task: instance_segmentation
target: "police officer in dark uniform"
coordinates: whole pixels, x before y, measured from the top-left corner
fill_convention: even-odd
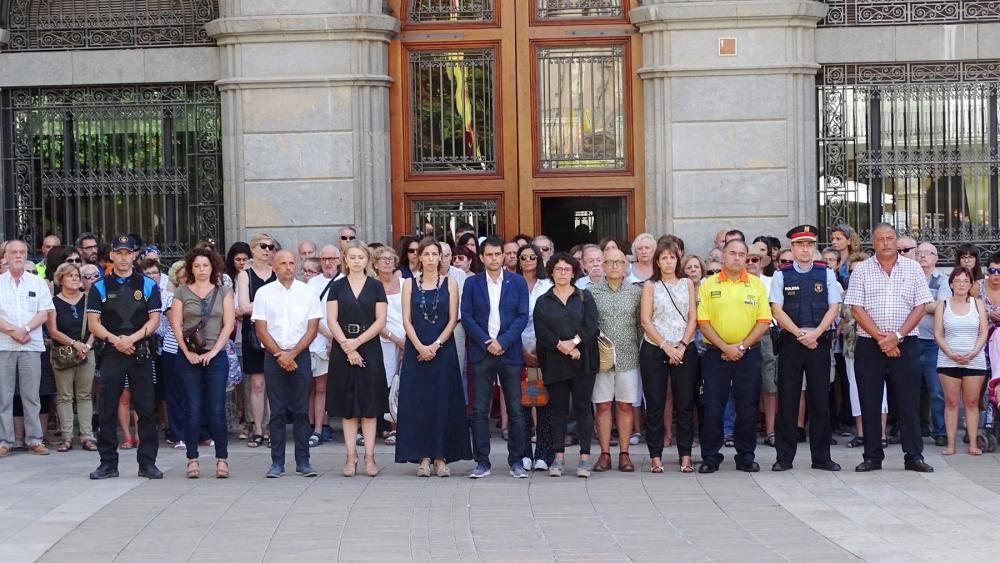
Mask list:
[[[773,276],[769,297],[774,318],[783,330],[781,338],[777,386],[778,400],[775,443],[778,458],[772,467],[773,471],[791,470],[797,447],[797,417],[804,371],[806,382],[806,395],[812,468],[830,471],[840,471],[840,465],[832,461],[830,455],[830,410],[829,405],[832,329],[842,301],[842,292],[833,272],[822,262],[814,262],[818,229],[810,225],[800,225],[787,232],[795,262],[781,267]]]
[[[133,270],[138,243],[131,235],[121,235],[114,238],[111,254],[114,267],[112,272],[93,285],[88,298],[87,310],[89,326],[96,339],[104,343],[101,355],[98,411],[100,423],[98,443],[101,465],[89,475],[92,480],[118,477],[118,463],[117,406],[127,377],[137,413],[140,444],[137,450],[140,477],[159,480],[164,476],[155,464],[158,447],[152,361],[149,338],[159,326],[161,299],[157,282]]]

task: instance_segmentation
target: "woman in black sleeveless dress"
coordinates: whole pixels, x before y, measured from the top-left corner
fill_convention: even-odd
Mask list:
[[[242,326],[242,367],[250,382],[250,413],[253,419],[253,430],[247,443],[247,447],[258,447],[264,442],[263,425],[267,403],[265,382],[263,374],[264,351],[254,345],[257,341],[253,324],[250,319],[253,308],[253,300],[258,290],[263,286],[276,280],[276,276],[271,266],[271,262],[276,249],[273,238],[266,234],[260,233],[251,238],[250,246],[253,261],[252,265],[239,274],[237,281],[238,289],[238,314],[243,315]]]

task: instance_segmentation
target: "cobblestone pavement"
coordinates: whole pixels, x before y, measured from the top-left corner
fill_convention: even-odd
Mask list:
[[[567,475],[557,480],[537,471],[528,481],[507,477],[505,443],[493,440],[494,476],[480,480],[466,479],[472,462],[453,463],[451,479],[414,477],[414,465],[393,465],[391,448],[380,444],[376,453],[383,472],[376,478],[342,478],[343,445],[325,444],[313,450],[313,465],[321,474],[312,480],[289,474],[275,481],[262,478],[270,460],[266,449],[250,450],[240,441],[231,446],[232,479],[184,479],[184,452],[161,447],[158,465],[167,473],[161,482],[136,478],[133,452],[122,452],[121,478],[93,483],[86,476],[97,464],[96,454],[79,450],[42,458],[19,452],[0,462],[0,561],[7,563],[38,560],[59,562],[154,561],[457,561],[840,561],[987,560],[995,556],[1000,525],[1000,455],[941,457],[932,445],[926,447],[926,460],[937,468],[935,474],[904,473],[900,447],[891,445],[883,472],[854,474],[861,453],[834,445],[834,457],[846,470],[833,474],[809,469],[808,450],[801,450],[795,471],[779,473],[769,471],[775,451],[762,445],[757,452],[763,471],[753,475],[735,471],[731,459],[714,475],[680,474],[671,464],[665,474],[649,474],[644,444],[632,448],[639,473],[600,473],[586,480]],[[202,458],[204,474],[215,474],[211,450]],[[568,469],[576,467],[575,447],[567,450]],[[677,460],[672,447],[664,455],[668,464]]]

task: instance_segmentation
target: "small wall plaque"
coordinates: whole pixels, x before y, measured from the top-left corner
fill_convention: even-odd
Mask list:
[[[719,39],[718,46],[718,56],[733,57],[737,56],[737,39],[732,37],[724,37]]]

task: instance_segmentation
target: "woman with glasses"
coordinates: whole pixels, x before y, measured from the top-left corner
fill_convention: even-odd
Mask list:
[[[533,243],[519,248],[517,258],[517,273],[525,279],[529,291],[528,312],[528,323],[521,336],[526,370],[538,370],[537,342],[535,334],[533,315],[539,297],[550,290],[552,283],[543,267],[541,251]],[[535,407],[534,419],[535,437],[530,441],[536,443],[533,459],[533,470],[547,470],[554,454],[552,446],[550,408],[546,407]]]
[[[538,363],[550,397],[551,425],[554,458],[549,467],[549,476],[556,477],[562,476],[564,465],[565,435],[571,403],[577,419],[580,449],[580,457],[577,469],[577,477],[589,477],[592,469],[590,449],[594,427],[593,410],[591,400],[599,363],[597,347],[598,325],[598,311],[590,291],[577,289],[572,283],[581,273],[580,263],[569,254],[561,252],[554,254],[546,266],[547,273],[553,281],[553,287],[537,300],[533,316],[537,347]]]
[[[391,386],[394,378],[398,377],[402,352],[405,346],[405,334],[402,321],[401,286],[401,277],[397,269],[397,258],[393,248],[386,246],[382,246],[372,252],[376,277],[382,284],[387,300],[387,309],[386,324],[380,333],[380,340],[383,356],[387,386]],[[396,430],[394,422],[390,431],[385,438],[385,445],[396,445]]]
[[[693,343],[696,326],[697,297],[694,282],[685,275],[680,265],[679,249],[673,242],[658,245],[654,255],[656,274],[644,284],[640,309],[640,319],[644,334],[639,353],[639,366],[645,392],[647,412],[645,434],[650,456],[650,472],[663,473],[662,453],[664,444],[664,430],[663,412],[669,383],[677,415],[677,443],[680,471],[686,473],[694,472],[691,455],[694,433],[694,407],[698,389],[698,352]]]
[[[92,425],[93,410],[92,391],[95,368],[95,358],[92,350],[94,337],[84,326],[85,304],[86,295],[82,290],[83,284],[78,266],[73,263],[64,263],[57,268],[53,277],[55,284],[62,289],[53,299],[54,310],[49,311],[47,322],[48,333],[55,346],[70,346],[77,357],[82,363],[66,369],[53,368],[57,395],[57,411],[60,419],[61,439],[56,451],[63,452],[71,450],[74,424],[74,398],[76,402],[76,413],[79,418],[81,444],[84,450],[97,451]]]
[[[253,261],[251,266],[238,274],[237,281],[237,314],[243,315],[242,332],[242,367],[250,382],[250,409],[253,421],[253,431],[247,443],[247,447],[256,448],[264,443],[263,424],[267,412],[266,386],[263,372],[264,350],[254,344],[258,342],[253,322],[250,318],[253,308],[253,301],[257,291],[266,284],[273,282],[277,279],[271,264],[276,248],[275,240],[267,233],[260,233],[251,237],[250,250]]]
[[[980,251],[975,245],[968,243],[964,243],[957,246],[955,250],[955,261],[956,267],[965,267],[970,271],[973,277],[972,295],[976,297],[981,297],[980,290],[980,282],[986,278],[980,263]]]
[[[382,284],[371,277],[371,254],[362,241],[354,240],[346,243],[343,248],[342,265],[344,276],[334,281],[327,295],[327,323],[334,342],[330,356],[330,391],[327,395],[327,411],[329,417],[342,417],[347,459],[342,471],[344,476],[354,477],[358,461],[356,436],[360,427],[363,436],[365,472],[370,477],[376,476],[379,470],[374,457],[375,438],[377,419],[389,411],[388,396],[381,345],[378,337],[385,326],[387,314],[387,300]]]
[[[93,284],[95,282],[100,279],[101,275],[97,266],[93,264],[84,264],[80,267],[82,282],[82,292],[88,292]]]
[[[307,258],[303,261],[302,268],[302,281],[307,283],[321,273],[321,267],[319,258],[311,257],[313,258]]]
[[[420,276],[403,281],[401,297],[404,329],[407,336],[400,374],[398,416],[399,425],[395,458],[396,463],[418,463],[417,477],[431,477],[431,463],[439,477],[450,477],[449,462],[473,458],[458,356],[453,331],[458,322],[459,296],[457,281],[440,273],[440,244],[432,238],[425,238],[419,244],[418,252]]]
[[[225,417],[226,387],[228,380],[229,362],[224,350],[230,334],[235,326],[235,309],[232,291],[220,283],[224,268],[224,262],[219,254],[207,248],[196,248],[186,255],[184,261],[185,280],[176,289],[168,315],[173,334],[183,336],[177,339],[179,357],[176,362],[177,374],[183,385],[186,402],[184,429],[187,462],[186,473],[188,478],[198,478],[200,474],[198,449],[202,418],[207,419],[210,435],[215,447],[217,478],[228,478],[230,474],[228,459],[228,435]],[[201,336],[186,336],[193,332],[200,332]]]
[[[937,367],[945,399],[944,413],[947,439],[947,446],[941,450],[942,455],[953,455],[955,451],[959,404],[964,404],[969,447],[967,452],[975,457],[983,454],[977,443],[977,435],[979,428],[980,403],[987,372],[987,364],[984,349],[987,341],[989,320],[985,308],[980,300],[971,296],[970,290],[973,285],[973,273],[968,269],[960,265],[952,271],[948,280],[953,296],[937,303],[934,321],[934,338],[938,345]]]
[[[417,251],[419,246],[419,242],[415,237],[409,236],[402,236],[398,245],[399,269],[402,279],[408,279],[413,277],[413,272],[418,270],[419,263]]]

